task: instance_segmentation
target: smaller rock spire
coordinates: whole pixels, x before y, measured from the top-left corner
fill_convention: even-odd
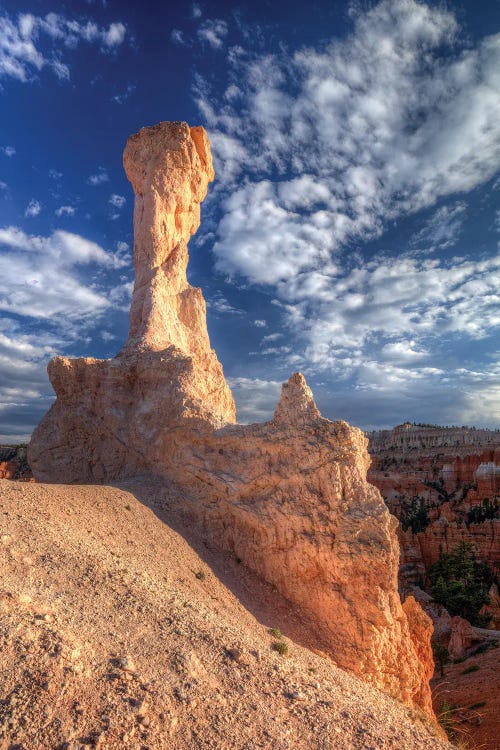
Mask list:
[[[296,372],[289,378],[288,382],[283,384],[281,394],[280,400],[275,410],[273,419],[274,423],[295,424],[303,423],[312,419],[316,419],[321,416],[319,411],[316,406],[312,392],[306,382],[305,378],[302,373]]]

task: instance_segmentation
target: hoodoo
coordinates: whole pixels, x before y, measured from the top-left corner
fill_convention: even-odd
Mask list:
[[[235,425],[234,402],[207,334],[205,305],[201,291],[190,287],[186,279],[187,241],[199,226],[199,206],[214,175],[206,131],[180,123],[162,123],[130,137],[124,155],[125,169],[135,191],[135,279],[129,339],[117,358],[109,360],[54,358],[48,371],[58,399],[35,432],[28,454],[36,479],[60,482],[111,481],[149,472],[162,478],[209,543],[232,553],[300,607],[334,661],[379,688],[432,715],[428,678],[433,665],[430,649],[430,621],[415,601],[403,609],[397,590],[398,548],[395,519],[390,515],[378,490],[367,482],[367,440],[361,430],[322,418],[303,376],[296,372],[285,385],[272,421],[248,426]]]

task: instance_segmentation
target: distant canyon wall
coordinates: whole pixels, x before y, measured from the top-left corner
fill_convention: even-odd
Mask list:
[[[447,552],[463,541],[473,543],[480,559],[488,563],[496,574],[500,575],[500,519],[495,509],[500,502],[500,431],[486,430],[463,427],[459,428],[424,427],[416,425],[406,424],[389,431],[369,433],[369,450],[372,461],[367,477],[380,491],[390,510],[407,528],[397,530],[401,548],[401,581],[410,585],[422,583],[429,568],[439,557],[440,551]]]

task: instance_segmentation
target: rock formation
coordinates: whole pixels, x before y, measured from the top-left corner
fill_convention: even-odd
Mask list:
[[[473,646],[479,645],[485,641],[485,637],[466,620],[458,616],[454,616],[451,621],[451,632],[448,644],[448,650],[449,654],[452,659],[459,659],[465,656]]]
[[[361,430],[322,418],[302,374],[297,373],[285,384],[272,421],[243,427],[234,423],[234,403],[207,335],[204,302],[200,291],[192,288],[186,282],[187,240],[199,225],[199,204],[213,175],[208,141],[203,130],[180,123],[163,123],[129,138],[123,164],[135,190],[135,282],[129,339],[114,361],[55,358],[48,369],[58,399],[34,434],[30,448],[30,462],[37,479],[68,482],[111,481],[146,472],[161,476],[169,491],[211,545],[230,552],[276,588],[302,610],[337,663],[385,691],[432,714],[428,681],[432,665],[428,619],[415,602],[402,607],[397,590],[398,546],[395,530],[397,522],[389,513],[379,492],[365,479],[369,463],[366,438]]]
[[[200,224],[200,204],[214,175],[208,139],[202,127],[189,128],[185,123],[162,124],[144,129],[129,139],[124,154],[124,166],[135,193],[134,226],[134,251],[135,283],[131,307],[129,337],[120,354],[112,360],[53,358],[48,367],[49,376],[57,396],[56,402],[33,434],[28,459],[38,480],[72,482],[109,480],[156,468],[178,437],[178,432],[190,428],[218,427],[235,420],[235,405],[215,353],[210,347],[206,323],[206,310],[202,292],[188,284],[186,274],[188,257],[187,242]]]
[[[462,541],[473,543],[479,559],[489,564],[496,573],[500,575],[500,516],[498,509],[500,502],[500,431],[460,428],[423,427],[405,423],[391,431],[371,432],[369,447],[372,463],[368,476],[369,481],[379,488],[391,512],[399,518],[407,530],[398,529],[401,551],[401,582],[404,589],[423,584],[428,568],[438,559],[441,550],[448,553]],[[412,514],[419,513],[420,506],[425,507],[425,516],[411,525]]]
[[[498,586],[493,583],[489,591],[489,602],[482,607],[480,614],[490,618],[488,628],[492,630],[500,630],[500,595]]]
[[[0,479],[9,479],[23,481],[30,481],[33,477],[29,466],[27,462],[27,451],[25,445],[15,445],[13,446],[5,445],[0,447]]]

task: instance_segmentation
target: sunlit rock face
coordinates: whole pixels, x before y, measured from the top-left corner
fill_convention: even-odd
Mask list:
[[[29,459],[37,480],[63,482],[111,481],[146,472],[159,476],[206,542],[234,554],[300,608],[318,636],[318,642],[338,664],[385,691],[432,714],[428,681],[432,668],[429,620],[416,602],[401,607],[397,586],[399,552],[395,529],[398,522],[389,513],[378,490],[367,482],[367,440],[361,430],[322,418],[303,376],[298,372],[284,385],[273,419],[266,423],[244,426],[235,424],[234,402],[208,338],[202,291],[190,287],[186,279],[187,241],[199,224],[199,205],[213,176],[209,144],[204,130],[181,123],[163,123],[130,137],[124,155],[125,169],[135,191],[135,279],[129,339],[115,360],[55,358],[49,365],[49,375],[57,395],[56,402],[32,436]]]
[[[131,307],[129,337],[120,354],[112,360],[54,358],[49,365],[49,376],[57,396],[56,402],[34,433],[30,446],[29,459],[36,477],[45,481],[105,481],[155,469],[177,438],[176,429],[218,427],[235,421],[235,406],[220,363],[210,345],[206,324],[206,307],[201,290],[190,286],[186,276],[189,237],[199,228],[201,203],[214,176],[209,143],[204,129],[174,122],[143,129],[128,140],[124,154],[124,167],[135,191],[134,232],[135,283]]]

